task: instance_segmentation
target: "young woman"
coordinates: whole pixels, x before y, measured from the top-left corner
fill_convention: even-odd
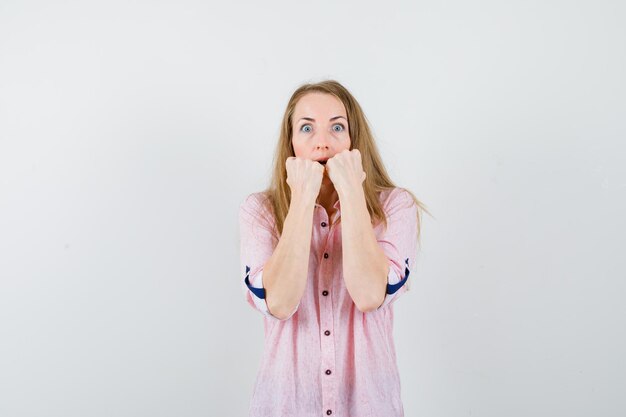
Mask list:
[[[251,194],[242,202],[239,210],[242,284],[247,302],[264,315],[265,347],[250,406],[250,417],[317,417],[322,415],[348,417],[399,417],[404,416],[393,336],[393,302],[409,289],[408,277],[415,264],[418,248],[421,210],[428,212],[410,191],[395,186],[386,172],[361,107],[347,89],[337,82],[331,80],[302,86],[295,91],[287,104],[275,157],[273,176],[268,190]]]

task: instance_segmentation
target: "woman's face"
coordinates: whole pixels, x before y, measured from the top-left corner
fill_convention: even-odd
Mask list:
[[[334,96],[329,94],[315,92],[304,95],[296,104],[292,118],[293,133],[292,138],[292,144],[296,157],[323,162],[345,149],[350,149],[351,142],[346,111],[342,102]]]

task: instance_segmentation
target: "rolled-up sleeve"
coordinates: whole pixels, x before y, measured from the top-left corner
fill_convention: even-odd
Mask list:
[[[378,310],[390,305],[409,289],[407,284],[411,271],[415,265],[418,248],[417,228],[418,224],[418,207],[410,194],[402,188],[395,188],[389,195],[384,205],[384,209],[387,219],[387,228],[377,238],[378,243],[388,258],[389,266],[388,283],[384,301],[378,308]]]
[[[270,313],[267,303],[263,283],[263,267],[271,256],[278,242],[273,221],[265,199],[261,193],[252,193],[240,204],[239,213],[240,251],[240,284],[245,298],[249,305],[259,311],[265,316],[278,320],[281,320]]]

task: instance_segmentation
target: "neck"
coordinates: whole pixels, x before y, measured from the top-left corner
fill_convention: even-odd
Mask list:
[[[336,191],[332,182],[325,175],[321,185],[320,190],[318,197],[318,203],[326,207],[332,207],[338,198]]]

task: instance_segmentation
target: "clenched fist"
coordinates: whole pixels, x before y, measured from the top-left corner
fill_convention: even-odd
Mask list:
[[[330,179],[333,183],[337,191],[340,195],[344,192],[348,192],[362,186],[362,182],[367,178],[362,166],[361,152],[357,149],[348,150],[346,149],[336,154],[327,161],[326,168]]]
[[[286,159],[287,183],[291,190],[292,197],[301,198],[307,203],[315,203],[320,190],[325,168],[319,162],[307,159],[292,156]]]

